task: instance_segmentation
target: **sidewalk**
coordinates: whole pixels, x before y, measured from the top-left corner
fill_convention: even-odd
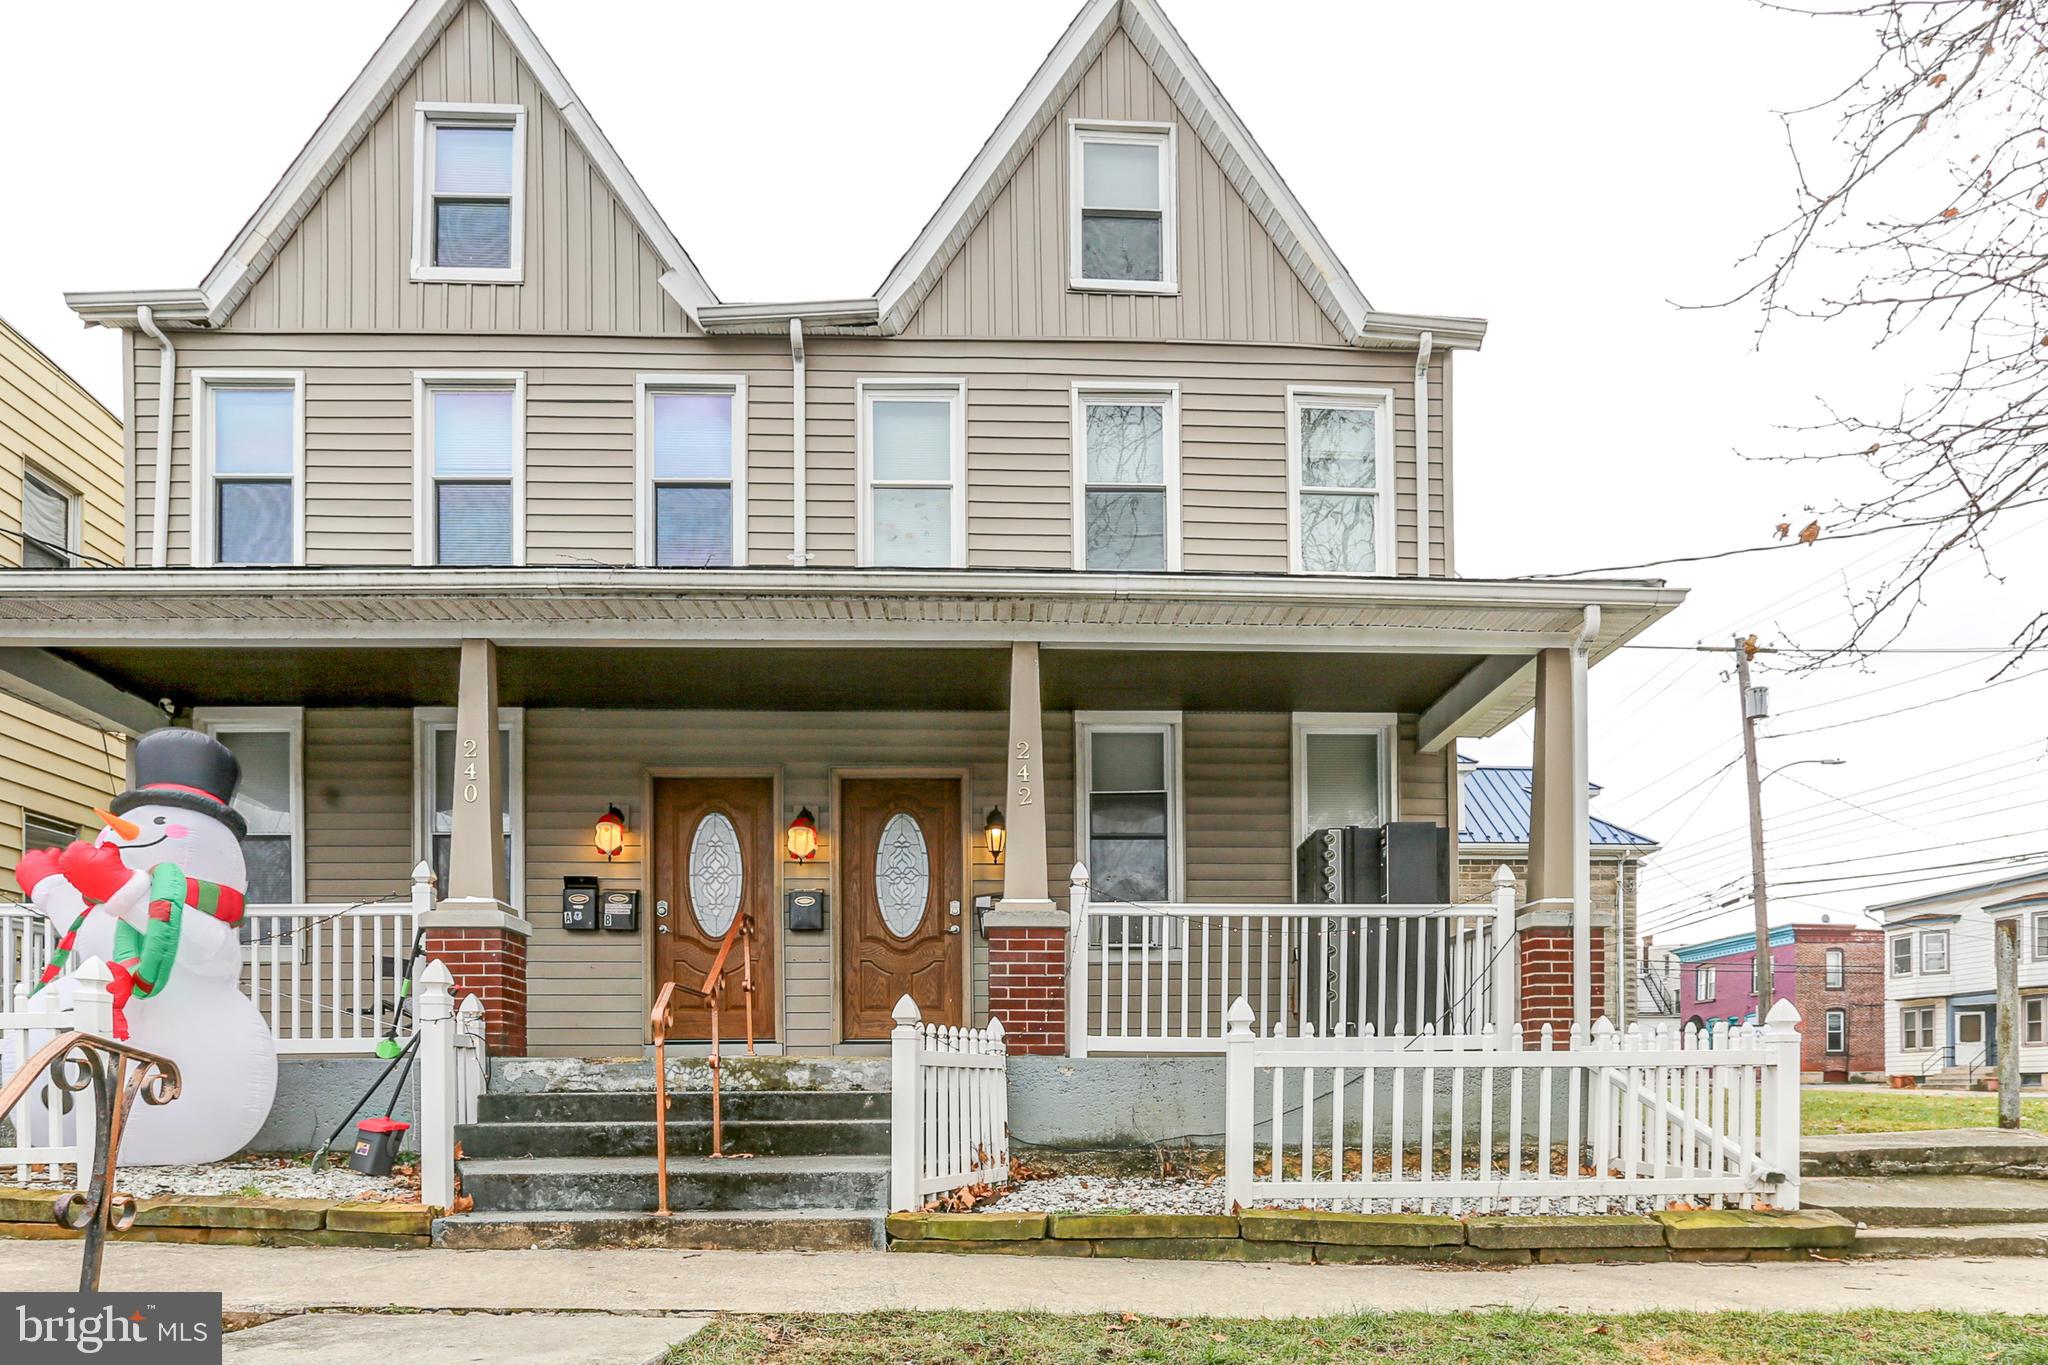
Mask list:
[[[1872,1309],[2014,1312],[2048,1303],[2048,1259],[1977,1260],[1957,1259],[1830,1263],[1543,1266],[1493,1270],[1411,1266],[1329,1266],[886,1255],[877,1253],[757,1253],[665,1251],[404,1251],[219,1247],[129,1243],[108,1247],[103,1282],[107,1288],[223,1291],[227,1310],[293,1314],[310,1308],[697,1313],[852,1312],[873,1309],[965,1309],[1284,1317],[1367,1309],[1436,1311],[1498,1307],[1606,1313],[1670,1310],[1822,1311]],[[62,1290],[75,1286],[79,1254],[75,1242],[0,1242],[0,1283],[18,1290]]]

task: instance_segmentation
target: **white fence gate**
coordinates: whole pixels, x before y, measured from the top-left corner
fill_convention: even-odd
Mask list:
[[[0,1116],[11,1126],[11,1139],[0,1143],[0,1176],[19,1186],[35,1179],[64,1180],[64,1167],[71,1167],[70,1188],[86,1189],[94,1162],[96,1103],[90,1084],[75,1092],[62,1091],[47,1074],[10,1113]],[[12,1008],[0,1013],[0,1085],[4,1083],[41,1048],[61,1033],[77,1031],[111,1038],[113,1026],[112,973],[97,957],[80,966],[70,1009],[60,1009],[55,989],[29,996],[29,983],[17,982],[12,993]]]
[[[1546,1025],[1532,1049],[1511,1033],[1504,1047],[1492,1040],[1432,1035],[1327,1042],[1316,1038],[1259,1038],[1252,1032],[1253,1010],[1241,999],[1232,1006],[1226,1052],[1226,1184],[1230,1199],[1245,1207],[1327,1201],[1366,1211],[1545,1213],[1657,1208],[1671,1201],[1797,1208],[1799,1196],[1800,1017],[1788,1000],[1775,1005],[1762,1028],[1615,1030],[1603,1017],[1588,1036],[1555,1037]]]
[[[1003,1183],[1009,1176],[1006,1046],[1000,1019],[981,1029],[924,1024],[915,1003],[905,994],[893,1012],[891,1210],[916,1210],[932,1195],[972,1185]]]
[[[16,987],[22,985],[33,987],[54,953],[59,934],[58,927],[27,905],[16,903],[0,904],[0,1007],[14,1000]]]

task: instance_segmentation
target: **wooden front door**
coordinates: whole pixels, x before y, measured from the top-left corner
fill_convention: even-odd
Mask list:
[[[772,944],[777,924],[772,911],[777,864],[773,780],[765,777],[656,778],[651,836],[653,873],[654,992],[671,980],[695,989],[701,986],[727,930],[739,913],[752,915],[753,1028],[756,1039],[775,1039],[777,1015]],[[679,990],[675,995],[669,1038],[708,1040],[711,1030],[710,1005]],[[745,1039],[745,1002],[739,971],[741,949],[737,942],[728,961],[726,1005],[719,1029],[724,1040]]]
[[[887,1039],[893,1027],[892,1012],[899,997],[909,993],[928,1023],[966,1024],[965,934],[968,918],[962,905],[961,797],[959,780],[938,778],[863,778],[843,780],[840,790],[841,888],[844,899],[840,954],[843,1037],[856,1041]]]

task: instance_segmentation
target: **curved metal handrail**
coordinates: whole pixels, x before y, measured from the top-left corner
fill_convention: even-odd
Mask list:
[[[739,913],[722,938],[719,950],[699,987],[670,981],[662,985],[650,1014],[656,1078],[655,1131],[659,1215],[669,1216],[666,1126],[671,1103],[666,1084],[665,1046],[671,1019],[677,989],[708,1002],[711,1008],[710,1058],[712,1110],[711,1156],[723,1156],[720,1036],[729,959],[736,940],[741,950],[741,977],[748,1055],[755,1055],[754,986],[752,974],[751,942],[754,932],[751,915]]]
[[[106,1231],[124,1231],[134,1224],[138,1210],[135,1197],[113,1191],[119,1144],[137,1096],[149,1105],[163,1105],[178,1098],[182,1081],[175,1061],[95,1034],[72,1030],[56,1037],[31,1056],[0,1091],[0,1117],[13,1111],[45,1076],[60,1090],[74,1094],[91,1085],[94,1094],[95,1162],[87,1190],[62,1192],[53,1200],[53,1220],[85,1235],[80,1292],[96,1292],[99,1284]]]

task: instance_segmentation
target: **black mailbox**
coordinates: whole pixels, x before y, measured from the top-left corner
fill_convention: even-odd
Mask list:
[[[562,909],[562,925],[565,930],[578,931],[596,931],[599,927],[598,898],[598,881],[594,876],[565,876]]]
[[[785,893],[786,920],[788,929],[795,931],[821,931],[826,927],[827,893],[819,890],[790,890]]]
[[[639,891],[630,889],[620,890],[608,890],[602,893],[601,902],[602,928],[612,932],[638,932]]]

